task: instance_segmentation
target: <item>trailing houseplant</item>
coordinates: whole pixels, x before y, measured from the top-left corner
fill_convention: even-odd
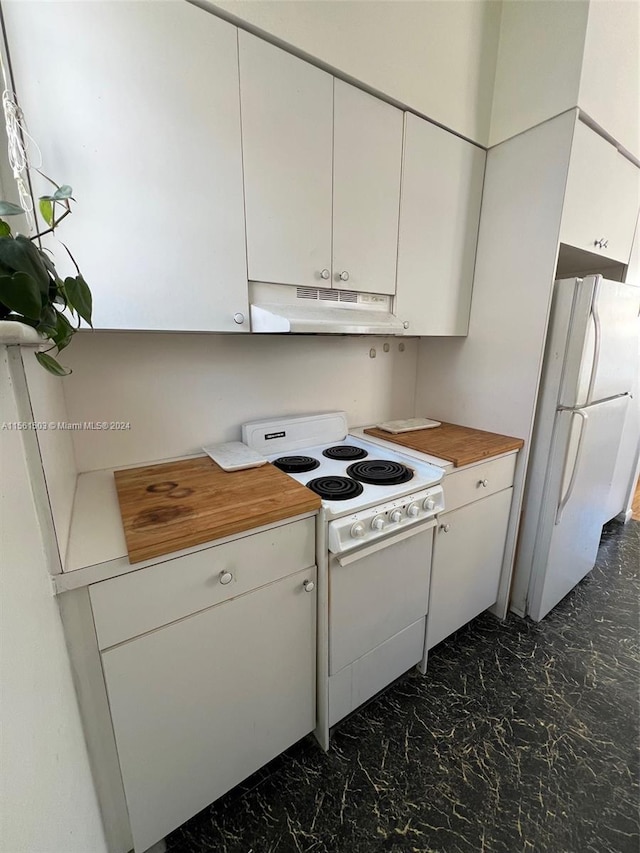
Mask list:
[[[43,175],[55,188],[54,193],[39,197],[39,211],[48,228],[30,237],[20,234],[14,235],[5,218],[0,218],[0,319],[24,323],[34,328],[53,343],[48,350],[34,353],[42,367],[55,375],[63,376],[69,373],[50,353],[55,350],[56,355],[68,345],[83,320],[91,327],[92,299],[91,292],[67,246],[61,243],[76,269],[76,275],[63,278],[58,274],[50,251],[42,245],[42,237],[55,233],[61,222],[71,213],[72,189],[67,185],[60,185]],[[22,207],[6,201],[0,201],[0,217],[17,215],[25,212]],[[72,324],[65,314],[68,311],[77,325]]]

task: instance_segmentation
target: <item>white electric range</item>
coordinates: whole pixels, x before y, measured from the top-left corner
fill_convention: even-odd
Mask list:
[[[329,551],[339,553],[388,536],[391,532],[418,524],[443,509],[443,493],[440,484],[444,471],[430,463],[418,461],[392,449],[382,449],[360,437],[349,436],[345,412],[336,412],[284,419],[272,419],[244,424],[242,431],[243,442],[264,456],[276,466],[319,495],[322,500],[324,517],[328,524]]]
[[[443,469],[348,434],[347,418],[344,411],[246,423],[242,429],[243,442],[320,496],[323,502],[317,528],[318,600],[318,739],[327,748],[329,728],[416,664],[426,667],[425,641],[433,538],[437,513],[445,510],[442,487]]]

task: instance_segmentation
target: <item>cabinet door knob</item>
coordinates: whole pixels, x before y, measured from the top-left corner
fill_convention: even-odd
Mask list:
[[[305,592],[311,592],[313,591],[315,587],[315,583],[313,581],[309,580],[305,580],[303,583],[303,587]]]
[[[349,280],[349,275],[348,271],[342,271],[339,275],[339,280],[344,281],[346,281],[345,282]]]
[[[324,280],[328,280],[330,277],[330,273],[329,269],[326,268],[320,271],[320,277]]]
[[[481,487],[487,487],[488,485],[488,480],[486,479],[482,479],[478,481],[478,486]]]
[[[232,581],[233,577],[232,573],[228,571],[222,571],[219,576],[220,583],[224,585],[228,584]]]
[[[238,312],[239,313],[235,313],[233,318],[235,323],[239,325],[241,325],[244,323],[245,319],[244,315],[242,313]]]
[[[410,325],[409,321],[404,321],[403,323],[403,327],[404,329],[408,329]]]
[[[448,533],[450,529],[450,524],[447,523],[447,524],[440,525],[440,530],[445,533]]]
[[[604,238],[601,238],[594,241],[594,245],[602,249],[608,247],[608,239]]]

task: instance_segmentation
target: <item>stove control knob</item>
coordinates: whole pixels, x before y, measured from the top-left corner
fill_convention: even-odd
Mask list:
[[[371,525],[372,529],[379,531],[383,529],[385,525],[385,520],[384,516],[377,516],[372,520]]]
[[[428,511],[433,511],[436,507],[436,501],[432,498],[428,498],[424,500],[423,504],[423,508]]]
[[[412,518],[417,517],[420,511],[420,506],[416,503],[411,503],[407,509],[407,515]]]
[[[351,536],[355,538],[362,538],[365,534],[365,526],[359,522],[354,524],[351,528]]]
[[[394,509],[390,514],[390,518],[391,522],[396,523],[400,521],[402,517],[402,511],[399,509]]]

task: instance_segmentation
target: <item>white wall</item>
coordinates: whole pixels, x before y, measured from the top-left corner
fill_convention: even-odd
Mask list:
[[[230,0],[209,4],[274,36],[453,130],[483,145],[488,143],[490,117],[501,3],[491,0],[365,0]]]
[[[104,853],[106,846],[90,771],[57,604],[52,591],[26,465],[22,433],[3,429],[0,433],[0,606],[1,760],[1,799],[0,848],[7,853]],[[0,346],[0,421],[19,420],[7,367],[6,348]]]
[[[491,120],[490,145],[495,145],[541,122],[577,105],[589,5],[588,0],[505,0],[502,10]]]
[[[638,340],[638,359],[632,395],[624,426],[613,478],[609,510],[609,514],[630,512],[637,480],[640,475],[640,334]],[[625,278],[627,283],[640,287],[640,220],[637,225],[630,261]]]
[[[77,476],[71,432],[57,429],[43,429],[36,432],[42,465],[44,470],[54,529],[61,562],[64,563]],[[24,347],[21,352],[28,388],[33,421],[48,424],[68,421],[61,379],[44,370],[37,362],[33,349]]]
[[[579,106],[625,148],[636,157],[640,159],[640,2],[636,0],[591,0],[589,7],[579,98]]]
[[[635,0],[505,0],[502,10],[491,119],[490,145],[495,145],[568,109],[578,106],[629,152],[640,157],[640,4]]]
[[[219,335],[86,332],[78,335],[64,355],[64,361],[74,373],[63,381],[69,419],[74,422],[95,421],[131,421],[130,431],[85,431],[72,432],[79,472],[151,461],[199,451],[204,443],[239,440],[241,424],[247,420],[290,414],[345,409],[351,426],[407,416],[413,409],[418,341],[366,337],[326,336]],[[377,358],[370,358],[370,348],[376,348]],[[386,354],[382,348],[386,339],[390,349]]]

